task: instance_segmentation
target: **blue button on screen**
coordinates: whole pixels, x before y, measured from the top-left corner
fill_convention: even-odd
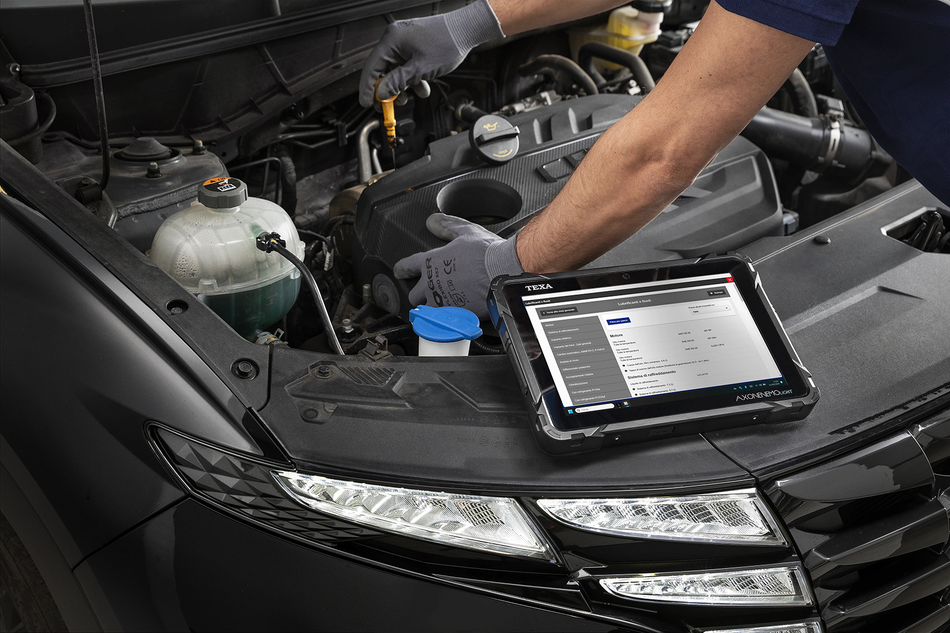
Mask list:
[[[625,318],[608,319],[607,322],[608,325],[615,325],[619,324],[630,323],[631,321],[629,317],[623,317]]]

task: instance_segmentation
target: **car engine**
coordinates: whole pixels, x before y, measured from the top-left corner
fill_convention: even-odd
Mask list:
[[[143,253],[147,253],[161,224],[193,203],[200,183],[229,174],[246,182],[250,196],[274,201],[290,215],[306,246],[303,260],[319,287],[319,299],[305,283],[291,311],[252,340],[325,352],[331,347],[317,307],[322,299],[344,351],[356,354],[370,345],[394,354],[415,354],[416,341],[408,321],[410,283],[393,278],[393,263],[404,257],[442,244],[424,228],[427,216],[439,212],[460,216],[510,237],[557,195],[594,141],[649,93],[692,32],[697,10],[668,11],[659,36],[638,55],[589,35],[578,38],[577,27],[531,34],[498,47],[475,51],[458,70],[435,82],[428,100],[407,94],[395,105],[397,145],[390,153],[378,112],[363,110],[355,100],[355,74],[294,102],[249,128],[234,124],[251,116],[239,110],[220,114],[201,131],[180,124],[173,130],[140,131],[126,110],[117,118],[125,136],[111,139],[108,185],[104,186],[102,155],[90,123],[73,107],[57,112],[57,101],[74,98],[70,86],[33,93],[5,63],[5,109],[37,123],[5,134],[4,139],[28,153],[38,168]],[[789,234],[892,187],[907,177],[861,126],[834,81],[818,45],[740,137],[723,150],[682,195],[642,231],[592,263],[591,267],[692,257],[736,250],[763,237]],[[473,353],[502,353],[490,331],[476,343]],[[236,100],[217,102],[235,108]],[[482,126],[492,134],[475,135]]]

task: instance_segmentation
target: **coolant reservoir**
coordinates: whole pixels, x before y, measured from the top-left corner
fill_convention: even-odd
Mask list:
[[[300,285],[300,273],[289,261],[275,252],[266,253],[256,248],[256,237],[265,232],[278,232],[289,250],[302,260],[305,248],[289,215],[279,206],[269,201],[248,197],[246,184],[236,178],[220,177],[205,181],[198,189],[198,199],[192,206],[169,217],[160,227],[147,254],[153,262],[206,304],[243,337],[251,339],[261,330],[284,317],[296,299]]]

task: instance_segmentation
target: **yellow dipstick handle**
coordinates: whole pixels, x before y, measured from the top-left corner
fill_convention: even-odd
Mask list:
[[[395,150],[396,144],[396,123],[394,107],[394,102],[396,96],[386,99],[381,99],[376,95],[376,100],[381,103],[383,116],[383,123],[386,130],[386,135],[391,148]],[[376,86],[378,88],[379,79]]]

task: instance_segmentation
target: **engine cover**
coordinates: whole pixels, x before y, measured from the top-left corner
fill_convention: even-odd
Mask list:
[[[518,155],[501,165],[486,164],[471,147],[469,135],[450,136],[430,144],[428,155],[368,186],[359,199],[355,226],[356,240],[354,258],[357,284],[372,283],[376,302],[395,314],[409,311],[407,292],[411,284],[392,279],[392,267],[400,258],[445,244],[425,228],[426,217],[437,211],[475,221],[501,236],[509,236],[553,200],[598,137],[636,105],[641,98],[608,94],[573,99],[509,118],[520,129]],[[783,235],[782,211],[774,177],[765,153],[741,136],[723,150],[688,189],[644,229],[587,266],[594,267],[685,258],[734,250],[764,236]]]

